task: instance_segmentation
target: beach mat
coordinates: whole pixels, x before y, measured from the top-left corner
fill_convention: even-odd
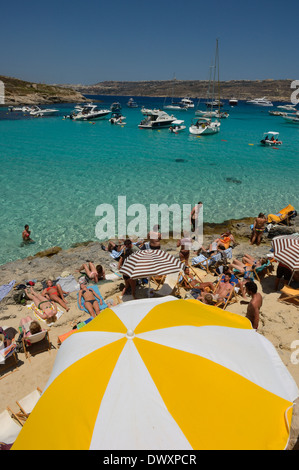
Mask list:
[[[103,304],[101,305],[99,300],[96,297],[96,300],[98,303],[100,310],[103,310],[108,307],[101,294],[97,285],[90,285],[85,287],[90,288],[92,288],[97,295],[102,299]],[[77,303],[78,307],[82,312],[82,310],[89,314],[90,314],[86,308],[85,305],[85,301],[83,297],[81,299],[81,303],[82,301],[83,309],[80,305],[79,302],[79,293],[77,293]]]

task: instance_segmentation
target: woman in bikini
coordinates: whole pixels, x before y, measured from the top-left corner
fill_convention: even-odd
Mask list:
[[[67,304],[64,299],[64,294],[67,294],[67,292],[63,291],[60,285],[59,284],[53,285],[52,279],[51,281],[50,279],[46,281],[47,288],[46,288],[42,291],[42,295],[49,298],[51,300],[58,303],[67,311],[69,311],[69,306],[68,308]]]
[[[263,213],[259,213],[258,217],[255,219],[252,232],[250,243],[252,246],[256,241],[257,246],[260,245],[265,228],[265,224],[267,223],[267,219],[265,215]]]
[[[30,287],[30,291],[27,289],[25,289],[26,294],[30,300],[33,300],[36,308],[34,308],[35,313],[42,319],[49,323],[55,322],[57,319],[56,315],[57,313],[57,308],[56,304],[52,302],[47,298],[45,296],[34,291],[32,287]],[[39,313],[41,309],[42,313]]]
[[[79,272],[84,271],[90,279],[92,279],[96,284],[100,280],[105,279],[105,273],[104,268],[100,265],[95,266],[91,261],[84,263],[77,271]]]
[[[82,302],[82,296],[85,302],[85,304],[84,305],[92,317],[96,317],[100,312],[100,308],[97,300],[98,298],[101,306],[103,302],[101,298],[92,288],[88,288],[82,283],[80,286],[79,297],[78,301],[81,308],[83,309]]]

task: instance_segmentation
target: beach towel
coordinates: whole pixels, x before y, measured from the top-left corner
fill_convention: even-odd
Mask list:
[[[9,293],[15,284],[15,282],[17,281],[13,280],[7,284],[0,286],[0,301]]]
[[[123,248],[120,252],[115,250],[112,250],[110,254],[110,255],[112,258],[117,260],[118,259],[119,259],[123,252]]]
[[[196,257],[192,258],[192,265],[196,265],[200,263],[204,266],[207,264],[206,260],[208,259],[203,255],[201,254]],[[218,253],[214,255],[208,260],[208,266],[209,266],[221,260],[221,253]],[[224,250],[224,253],[228,252],[230,250],[228,249],[229,250]],[[228,255],[227,257],[229,257]]]
[[[85,286],[88,288],[92,288],[97,295],[102,299],[103,303],[102,305],[101,305],[99,300],[95,297],[101,311],[108,307],[101,294],[97,285],[91,285],[89,286]],[[78,307],[80,310],[84,310],[86,313],[90,314],[86,308],[85,305],[85,301],[83,297],[81,297],[81,301],[83,306],[83,308],[80,306],[79,301],[79,293],[77,293],[77,303]]]
[[[56,281],[61,287],[63,291],[68,292],[70,292],[79,291],[80,287],[80,285],[76,280],[73,275],[70,275],[66,277],[58,277]]]
[[[48,323],[43,319],[36,313],[35,309],[37,309],[42,316],[42,314],[43,312],[35,306],[34,302],[32,302],[32,303],[25,306],[32,312],[36,319],[48,325],[46,326],[51,326],[55,324],[57,322]],[[56,316],[57,320],[63,315],[64,311],[58,306],[57,307],[57,312]]]

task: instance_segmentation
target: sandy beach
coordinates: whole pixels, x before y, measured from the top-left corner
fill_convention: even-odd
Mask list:
[[[49,377],[59,348],[57,344],[58,337],[72,329],[73,324],[86,319],[90,316],[77,307],[77,292],[73,291],[66,298],[70,310],[64,313],[54,325],[49,328],[50,340],[52,344],[52,349],[35,355],[28,360],[23,353],[18,353],[18,368],[11,373],[0,376],[0,390],[1,394],[0,413],[8,406],[17,412],[16,400],[20,399],[38,387],[43,389]],[[42,291],[42,283],[47,279],[55,279],[73,275],[77,281],[81,274],[75,270],[83,263],[90,260],[97,264],[103,264],[107,275],[113,273],[110,265],[113,261],[108,252],[102,251],[100,242],[88,242],[67,250],[53,250],[58,252],[51,256],[41,256],[31,257],[1,266],[0,279],[0,285],[7,284],[14,279],[17,284],[29,280],[36,281],[34,288],[38,291]],[[299,364],[292,363],[291,355],[294,350],[291,346],[293,341],[298,340],[298,306],[277,301],[282,294],[274,291],[277,263],[274,263],[274,270],[272,274],[256,282],[263,299],[263,303],[260,314],[258,333],[265,336],[275,347],[283,362],[299,387]],[[230,226],[238,244],[233,249],[233,258],[241,259],[246,252],[256,258],[268,254],[271,247],[271,239],[264,238],[260,246],[250,246],[248,236],[248,223],[235,221]],[[9,293],[0,303],[0,325],[18,328],[20,320],[28,314],[27,306],[17,305],[13,299],[16,290],[12,289]],[[101,281],[97,284],[104,299],[112,299],[116,301],[121,292],[120,285],[123,279]],[[296,449],[299,445],[299,411],[295,405],[293,415],[290,439],[288,449]],[[240,296],[237,302],[228,306],[227,310],[245,317],[247,305],[240,302],[242,300]],[[219,234],[221,227],[206,228],[204,238],[204,247]],[[163,249],[178,257],[179,251],[174,240],[163,241]],[[212,272],[208,274],[202,269],[201,280],[215,282],[217,279]],[[136,293],[137,298],[147,297],[147,288],[138,287]],[[298,217],[293,227],[285,227],[286,233],[298,231]],[[121,301],[132,300],[131,295],[125,295]]]

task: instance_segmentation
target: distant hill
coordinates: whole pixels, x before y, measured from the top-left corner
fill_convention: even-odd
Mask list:
[[[68,102],[72,103],[86,101],[86,100],[82,94],[72,88],[67,88],[54,85],[49,85],[38,83],[34,83],[0,75],[0,80],[4,82],[5,88],[5,105],[26,104],[46,104]]]
[[[207,98],[208,81],[192,81],[168,80],[166,81],[146,81],[136,82],[108,81],[100,82],[90,86],[76,85],[71,85],[75,90],[85,94],[115,95],[126,96],[158,96],[156,97],[172,96],[172,91],[174,97],[181,97],[188,96],[192,98]],[[238,99],[248,99],[257,98],[265,96],[269,99],[275,101],[290,101],[290,96],[292,91],[290,87],[292,80],[275,80],[269,79],[267,80],[258,80],[254,81],[246,80],[233,80],[224,82],[220,82],[220,97],[223,99],[228,99],[234,96]],[[218,97],[218,85],[215,92]]]

